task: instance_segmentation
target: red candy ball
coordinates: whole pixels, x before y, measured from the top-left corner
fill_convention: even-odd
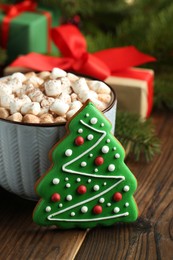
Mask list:
[[[86,186],[82,185],[81,185],[77,188],[77,192],[80,194],[84,194],[88,191],[87,190]]]
[[[122,198],[122,194],[118,192],[116,192],[113,196],[113,200],[117,202],[121,200]]]
[[[99,205],[95,205],[97,206],[94,206],[93,210],[94,214],[101,214],[102,212],[102,207]]]
[[[95,161],[94,161],[97,166],[101,165],[105,162],[104,161],[103,157],[99,156],[95,158]]]
[[[83,144],[84,142],[84,138],[82,136],[78,136],[77,138],[76,136],[75,143],[78,147],[79,146]]]
[[[55,193],[51,196],[51,200],[54,202],[60,201],[61,197],[59,193]]]

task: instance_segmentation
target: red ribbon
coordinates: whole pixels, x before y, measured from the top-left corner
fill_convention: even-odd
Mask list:
[[[143,64],[147,62],[155,61],[155,58],[140,52],[134,47],[130,46],[118,48],[112,48],[91,54],[87,52],[87,48],[86,41],[84,37],[79,30],[75,26],[67,24],[52,29],[52,38],[54,42],[60,51],[63,57],[54,57],[46,56],[41,54],[33,53],[20,57],[9,66],[25,67],[37,71],[48,70],[52,70],[53,67],[58,67],[65,70],[69,70],[81,74],[97,78],[103,80],[112,75],[118,71],[121,71],[131,67]]]
[[[35,12],[37,7],[37,3],[35,1],[31,0],[24,0],[23,2],[16,4],[8,5],[10,4],[0,4],[0,9],[3,10],[6,15],[5,16],[2,22],[1,27],[1,47],[5,49],[7,48],[8,38],[10,27],[11,20],[13,19],[22,13],[27,11],[34,12]],[[50,31],[51,21],[51,17],[49,13],[47,12],[41,12],[46,16],[48,23],[48,31]],[[50,42],[48,39],[48,52],[50,49]]]

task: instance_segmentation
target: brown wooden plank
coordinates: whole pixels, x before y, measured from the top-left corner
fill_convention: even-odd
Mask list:
[[[35,202],[28,201],[17,197],[14,195],[4,191],[0,189],[0,201],[1,207],[0,212],[0,259],[67,259],[73,259],[78,251],[86,235],[87,231],[83,230],[71,230],[63,231],[56,228],[47,228],[38,226],[32,222],[32,211],[35,205]]]
[[[157,129],[162,145],[161,154],[154,159],[151,163],[137,163],[128,161],[126,162],[137,178],[138,182],[138,189],[135,196],[139,209],[140,215],[137,221],[132,224],[117,224],[113,227],[107,228],[95,228],[89,232],[75,259],[83,259],[124,259],[150,259],[148,260],[163,259],[169,260],[173,259],[173,227],[172,223],[173,209],[173,118],[172,114],[157,114],[154,118]]]

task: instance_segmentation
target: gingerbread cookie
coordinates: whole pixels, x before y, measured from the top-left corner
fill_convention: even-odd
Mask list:
[[[89,100],[84,105],[67,124],[67,134],[52,148],[51,153],[52,166],[47,172],[36,184],[36,192],[41,198],[35,208],[33,215],[33,220],[40,225],[56,225],[61,228],[65,229],[78,227],[83,228],[91,228],[100,225],[110,226],[117,222],[132,222],[136,220],[138,215],[138,210],[133,195],[137,186],[137,182],[134,176],[124,162],[124,150],[120,143],[111,133],[111,124],[99,110]]]

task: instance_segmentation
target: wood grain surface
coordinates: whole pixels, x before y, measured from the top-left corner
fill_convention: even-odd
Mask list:
[[[173,258],[173,115],[164,113],[155,113],[154,120],[162,146],[160,154],[150,163],[141,162],[137,163],[129,160],[126,162],[138,180],[138,188],[135,196],[139,209],[140,215],[137,221],[132,224],[117,224],[112,227],[102,228],[94,228],[88,232],[84,230],[72,230],[60,231],[53,227],[49,228],[39,227],[32,222],[32,212],[36,202],[27,201],[5,191],[0,188],[0,260],[11,259],[15,260],[22,259],[48,259],[52,260],[56,259],[65,260],[69,260],[74,259],[79,260],[91,259],[122,260],[127,259],[172,260]]]

